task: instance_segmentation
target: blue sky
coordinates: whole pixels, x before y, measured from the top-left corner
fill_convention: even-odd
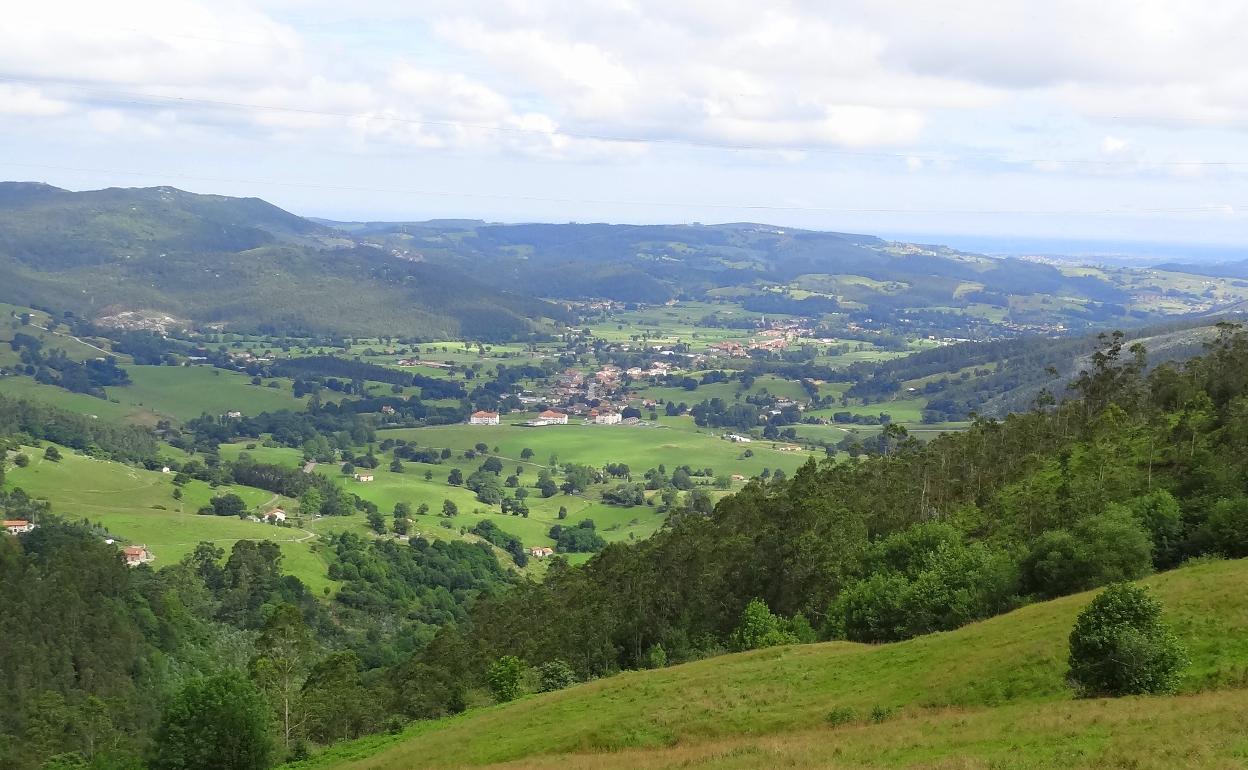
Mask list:
[[[168,184],[196,191],[262,197],[301,214],[346,219],[480,218],[505,221],[705,222],[751,220],[803,227],[899,235],[917,233],[1032,250],[1042,241],[1121,241],[1237,245],[1243,240],[1248,197],[1248,62],[1238,35],[1248,24],[1248,3],[1140,0],[1001,2],[882,0],[759,3],[647,0],[346,3],[317,0],[48,0],[7,9],[0,37],[0,178],[42,180],[74,189]]]

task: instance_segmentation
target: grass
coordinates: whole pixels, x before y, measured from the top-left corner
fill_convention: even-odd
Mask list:
[[[108,396],[133,409],[142,409],[179,420],[193,419],[205,413],[216,416],[235,409],[249,415],[283,409],[301,410],[304,402],[294,397],[289,381],[282,381],[279,388],[251,385],[247,375],[204,366],[182,367],[154,366],[126,366],[133,384],[108,389]]]
[[[42,450],[24,448],[31,461],[27,468],[9,467],[5,486],[22,488],[32,496],[49,500],[54,512],[71,520],[86,519],[103,526],[114,536],[125,541],[148,546],[156,558],[155,567],[173,564],[189,554],[200,541],[210,541],[227,550],[239,539],[278,541],[283,553],[283,567],[318,592],[331,585],[326,574],[326,564],[314,550],[316,543],[307,532],[292,528],[281,528],[232,517],[205,516],[194,513],[215,495],[230,492],[237,494],[253,509],[285,502],[266,491],[238,485],[213,489],[205,483],[193,480],[183,488],[183,500],[174,500],[171,475],[78,455],[62,447],[63,459],[57,463],[42,459]]]
[[[1078,612],[1093,596],[1087,593],[1031,606],[954,631],[887,645],[833,643],[777,648],[715,658],[655,671],[633,672],[439,721],[416,724],[401,740],[372,739],[335,748],[307,765],[338,770],[368,770],[476,766],[506,763],[506,767],[947,767],[951,768],[1124,767],[1239,767],[1248,755],[1244,729],[1248,679],[1248,561],[1197,564],[1147,579],[1168,610],[1168,618],[1194,660],[1181,683],[1182,697],[1074,701],[1065,681],[1066,638]],[[847,724],[830,728],[826,716],[834,710],[855,715]],[[894,715],[878,725],[866,718],[876,706]]]

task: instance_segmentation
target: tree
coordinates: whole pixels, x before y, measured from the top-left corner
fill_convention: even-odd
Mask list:
[[[15,467],[24,468],[28,466],[30,461],[29,457],[25,453],[20,453],[15,456],[14,461]]]
[[[266,620],[256,646],[257,651],[249,666],[251,676],[268,698],[276,714],[284,747],[289,750],[294,733],[303,722],[299,693],[307,667],[306,659],[314,647],[314,642],[299,610],[294,605],[283,603],[273,608]]]
[[[740,623],[732,635],[735,648],[742,650],[749,650],[780,645],[798,643],[798,637],[785,628],[785,621],[773,614],[763,600],[756,598],[749,602],[743,611]]]
[[[513,700],[523,693],[521,687],[526,668],[525,664],[517,656],[504,656],[493,663],[488,669],[486,675],[487,684],[491,692],[497,701],[502,702]]]
[[[373,705],[361,680],[359,657],[352,651],[335,652],[314,666],[308,676],[301,693],[308,714],[307,731],[312,739],[326,743],[359,737],[369,725]]]
[[[49,445],[44,452],[44,459],[53,462],[59,462],[62,458],[62,456],[58,449],[53,445]]]
[[[263,770],[269,766],[273,748],[268,728],[269,719],[267,706],[256,687],[239,674],[231,672],[189,681],[177,694],[165,711],[155,736],[149,766],[153,770]]]
[[[1042,533],[1033,543],[1022,565],[1024,587],[1032,593],[1048,598],[1069,594],[1119,581],[1136,579],[1148,573],[1152,564],[1152,545],[1150,533],[1131,512],[1121,507],[1111,507],[1105,513],[1088,517],[1076,523],[1070,531],[1054,530]]]
[[[526,447],[522,449],[520,456],[522,460],[530,460],[534,455],[534,451],[530,448]]]
[[[310,486],[300,495],[298,504],[299,512],[303,517],[311,518],[319,515],[324,504],[324,497],[318,489]]]
[[[245,514],[246,510],[246,503],[238,494],[228,493],[213,498],[211,505],[212,511],[216,516],[241,516]]]
[[[404,471],[403,465],[401,460],[397,457],[395,457],[390,464],[390,471],[394,473],[403,473]]]
[[[566,688],[576,683],[577,679],[575,673],[567,663],[559,658],[538,666],[538,673],[541,692],[550,692]]]
[[[384,518],[379,511],[374,509],[367,512],[366,519],[369,526],[374,532],[380,535],[385,534],[386,530],[386,524]]]
[[[456,486],[462,485],[464,480],[461,469],[455,468],[448,474],[448,484]]]
[[[1087,697],[1116,696],[1173,692],[1188,661],[1185,650],[1162,621],[1162,605],[1144,588],[1130,583],[1117,583],[1107,587],[1079,615],[1069,639],[1069,677],[1080,695]]]
[[[486,459],[481,466],[481,470],[497,475],[501,474],[503,467],[502,461],[497,456],[491,456]]]
[[[453,517],[458,514],[458,509],[456,504],[452,501],[445,498],[442,507],[441,514],[446,517]]]

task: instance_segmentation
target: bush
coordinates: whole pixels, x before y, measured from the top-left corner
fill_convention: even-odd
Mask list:
[[[1069,678],[1079,694],[1085,697],[1116,696],[1173,692],[1188,661],[1184,649],[1162,621],[1162,606],[1144,588],[1128,583],[1116,583],[1108,587],[1092,601],[1079,616],[1070,637]]]
[[[565,661],[557,659],[546,663],[539,667],[538,671],[540,692],[550,692],[563,689],[576,684],[577,680],[575,673]]]
[[[1248,498],[1239,497],[1219,500],[1213,507],[1200,533],[1210,549],[1229,558],[1240,558],[1248,555]]]
[[[61,454],[55,446],[49,445],[46,449],[44,455],[44,459],[55,462],[59,462],[62,458]]]
[[[1022,565],[1024,589],[1046,599],[1097,587],[1114,582],[1137,579],[1148,573],[1152,564],[1153,537],[1142,522],[1126,508],[1112,505],[1105,513],[1088,517],[1077,523],[1070,531],[1055,530],[1042,533],[1033,543]]]
[[[824,718],[830,726],[835,727],[850,723],[856,720],[857,714],[853,708],[845,706],[837,706],[830,710]]]
[[[491,692],[497,701],[502,702],[513,700],[522,694],[522,683],[526,668],[524,662],[514,656],[504,656],[489,667],[486,676],[487,684]]]
[[[757,598],[750,601],[743,612],[740,624],[733,634],[733,642],[736,649],[749,650],[781,645],[799,643],[799,638],[789,628],[784,619],[773,614],[763,600]]]

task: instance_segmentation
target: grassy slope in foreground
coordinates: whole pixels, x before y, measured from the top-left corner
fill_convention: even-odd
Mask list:
[[[710,766],[889,767],[923,765],[954,756],[966,759],[945,767],[1101,766],[1117,753],[1138,751],[1141,762],[1170,756],[1169,764],[1140,766],[1235,766],[1232,757],[1248,757],[1243,715],[1248,693],[1237,691],[1173,698],[1074,701],[1064,683],[1067,636],[1078,612],[1093,596],[1087,593],[1032,606],[954,631],[888,645],[834,643],[778,648],[716,658],[657,671],[634,672],[436,722],[417,724],[400,740],[374,739],[332,749],[309,765],[340,770],[391,770],[514,762],[516,767],[625,767]],[[1182,685],[1184,693],[1242,685],[1248,675],[1248,561],[1203,563],[1150,578],[1174,628],[1187,645],[1193,661]],[[878,726],[857,722],[834,730],[826,726],[826,714],[835,707],[853,708],[861,718],[877,705],[901,710],[898,716]],[[1196,751],[1177,763],[1174,752]]]

